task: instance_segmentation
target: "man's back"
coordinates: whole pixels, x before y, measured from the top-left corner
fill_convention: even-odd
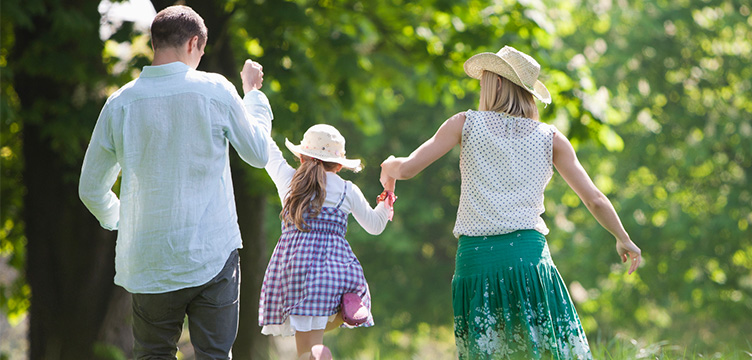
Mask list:
[[[233,86],[223,76],[193,70],[180,61],[164,65],[145,67],[140,77],[111,96],[103,110],[92,138],[92,144],[104,148],[104,162],[111,163],[107,156],[113,156],[122,171],[115,282],[130,291],[148,293],[169,291],[204,283],[216,275],[229,252],[242,246],[237,221],[228,154],[228,140],[251,165],[262,166],[266,163],[267,145],[266,134],[251,127],[245,115],[242,102]],[[87,153],[84,170],[95,161],[99,159]],[[81,189],[96,188],[96,184],[85,184],[82,177]],[[87,193],[82,190],[82,200]]]

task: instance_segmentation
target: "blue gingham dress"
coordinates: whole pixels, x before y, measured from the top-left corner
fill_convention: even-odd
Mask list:
[[[310,232],[299,231],[294,224],[282,225],[282,233],[272,255],[263,280],[259,306],[259,326],[283,324],[290,315],[309,316],[330,316],[339,312],[342,296],[346,293],[357,293],[369,311],[371,306],[370,292],[360,263],[345,238],[348,214],[340,209],[346,195],[349,183],[346,182],[343,193],[336,207],[322,207],[320,214],[315,218],[306,219]],[[371,316],[361,327],[374,326],[373,320]]]

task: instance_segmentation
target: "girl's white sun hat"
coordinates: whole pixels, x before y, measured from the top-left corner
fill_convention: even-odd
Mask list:
[[[345,158],[345,140],[338,130],[331,125],[323,124],[318,124],[311,127],[306,131],[300,144],[296,145],[286,139],[285,142],[286,147],[297,157],[304,155],[323,161],[337,163],[355,172],[359,172],[362,168],[360,159],[349,159]]]
[[[540,69],[540,65],[531,57],[509,46],[505,46],[496,53],[485,52],[477,54],[468,59],[464,64],[464,69],[467,75],[480,80],[483,71],[486,70],[497,74],[513,82],[532,94],[541,101],[546,104],[551,104],[551,95],[543,83],[538,80]]]

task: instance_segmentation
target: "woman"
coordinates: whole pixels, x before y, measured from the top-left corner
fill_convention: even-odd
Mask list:
[[[479,110],[459,113],[446,120],[433,137],[420,146],[407,158],[389,157],[382,165],[382,177],[410,179],[460,143],[461,193],[454,233],[459,239],[455,273],[452,283],[455,335],[460,359],[592,359],[591,353],[581,324],[563,281],[551,259],[545,236],[549,232],[542,218],[544,190],[552,176],[554,167],[581,199],[600,224],[616,238],[616,248],[624,263],[631,257],[630,275],[641,263],[641,251],[631,240],[609,200],[596,187],[580,164],[570,143],[555,127],[540,122],[535,97],[547,105],[551,102],[550,93],[537,78],[541,67],[533,58],[507,45],[497,53],[476,54],[465,62],[464,69],[469,76],[479,79],[481,88]]]

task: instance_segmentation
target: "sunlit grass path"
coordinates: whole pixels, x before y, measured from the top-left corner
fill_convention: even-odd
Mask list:
[[[690,347],[675,344],[667,340],[654,342],[643,342],[621,336],[617,336],[609,340],[601,339],[591,339],[591,348],[594,360],[637,360],[641,359],[654,360],[691,360],[708,359],[731,360],[752,360],[752,338],[748,342],[745,349],[725,349],[713,352],[706,352]],[[453,345],[448,337],[444,337],[440,340],[435,338],[426,342],[425,346],[421,346],[415,353],[408,355],[410,359],[443,360],[455,360],[456,356]],[[295,357],[294,341],[290,338],[274,338],[270,360],[281,360]],[[379,344],[372,344],[362,350],[357,356],[338,356],[337,359],[346,360],[378,360],[403,358],[381,353],[378,348]],[[181,354],[178,358],[182,360],[193,360],[194,356],[192,347],[189,342],[186,329],[180,343]]]
[[[749,340],[746,349],[728,349],[712,352],[705,352],[679,345],[673,344],[669,341],[661,341],[645,344],[633,339],[627,339],[615,338],[605,342],[596,342],[591,344],[591,349],[594,359],[603,360],[621,360],[644,359],[669,360],[717,359],[730,360],[747,360],[752,359],[752,340]]]

